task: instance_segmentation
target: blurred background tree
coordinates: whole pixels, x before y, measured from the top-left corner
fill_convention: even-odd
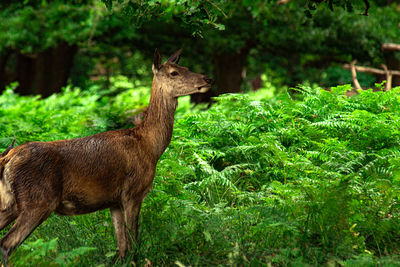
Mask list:
[[[215,77],[215,87],[209,95],[192,97],[194,101],[207,101],[213,96],[228,92],[236,92],[259,88],[266,79],[278,85],[294,86],[306,81],[328,87],[334,85],[351,82],[350,71],[342,69],[341,64],[356,59],[361,64],[375,66],[386,62],[389,68],[400,68],[399,53],[382,54],[381,45],[386,42],[400,42],[399,16],[400,5],[394,1],[385,0],[367,1],[330,1],[250,0],[232,1],[213,0],[193,1],[189,0],[157,1],[84,0],[64,1],[35,0],[15,1],[8,0],[0,2],[0,89],[14,80],[19,82],[18,92],[22,94],[39,94],[45,97],[59,90],[68,83],[85,88],[95,83],[107,88],[111,77],[121,75],[150,84],[152,75],[150,66],[153,52],[156,47],[168,55],[182,46],[185,50],[182,64]],[[370,86],[379,78],[368,75],[360,76],[361,85]],[[394,85],[399,85],[400,81],[395,81]]]

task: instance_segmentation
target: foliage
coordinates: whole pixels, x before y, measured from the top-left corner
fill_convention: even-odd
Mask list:
[[[126,17],[131,18],[129,19],[139,26],[154,19],[168,21],[175,20],[179,20],[182,27],[187,29],[195,35],[200,34],[203,26],[210,25],[223,31],[224,27],[222,24],[217,23],[218,18],[226,15],[220,7],[224,5],[224,1],[219,0],[207,1],[176,0],[150,1],[140,1],[132,0],[123,2],[110,0],[102,0],[110,11],[117,9],[122,11]]]
[[[140,266],[149,261],[154,265],[256,265],[261,264],[284,265],[311,265],[334,264],[354,266],[361,265],[396,265],[400,255],[399,246],[400,140],[400,87],[387,92],[366,90],[349,99],[343,93],[351,88],[347,85],[334,87],[329,91],[300,85],[295,95],[281,94],[272,99],[265,96],[268,89],[244,95],[223,95],[208,111],[198,107],[192,111],[188,98],[183,99],[177,112],[173,140],[159,162],[153,189],[144,202],[140,224],[139,240],[136,252],[129,255],[127,265],[136,257]],[[111,92],[92,89],[90,93],[68,88],[61,94],[45,99],[17,96],[10,87],[0,96],[1,140],[0,144],[3,150],[16,136],[18,144],[32,139],[45,141],[82,136],[118,127],[130,127],[129,110],[140,109],[148,100],[148,87],[135,92],[123,79],[114,81]],[[52,216],[36,230],[12,258],[14,265],[23,265],[29,261],[34,265],[68,266],[77,262],[84,265],[122,265],[118,258],[116,242],[108,210],[88,215],[73,217]]]
[[[101,131],[105,131],[111,122],[107,122],[107,118],[100,116],[97,102],[99,95],[93,95],[88,92],[82,93],[78,90],[72,90],[67,87],[62,95],[54,95],[43,100],[38,97],[24,97],[16,95],[10,87],[2,95],[0,99],[0,104],[1,108],[0,113],[0,130],[2,134],[1,144],[9,143],[11,139],[16,138],[17,144],[35,140],[53,140],[79,137],[83,135],[89,135]]]
[[[273,222],[278,222],[291,238],[275,252],[275,244],[253,239],[259,225],[268,226],[265,220],[271,219],[270,211],[263,217],[259,217],[249,225],[235,226],[246,228],[245,235],[235,239],[230,239],[231,245],[238,241],[241,253],[246,259],[259,259],[258,250],[248,244],[263,244],[262,250],[271,249],[267,256],[260,257],[262,262],[276,261],[283,265],[299,259],[315,264],[326,263],[326,254],[331,255],[331,261],[367,252],[380,256],[398,252],[398,196],[399,190],[394,173],[398,170],[397,158],[399,151],[399,128],[397,111],[400,103],[397,95],[399,89],[389,92],[362,91],[357,97],[347,98],[344,93],[350,86],[333,88],[331,93],[320,89],[300,88],[303,99],[299,101],[292,100],[288,95],[281,95],[274,102],[256,101],[247,96],[233,95],[218,98],[220,103],[201,115],[190,115],[179,121],[175,132],[176,136],[167,153],[173,161],[166,159],[165,174],[160,177],[162,183],[156,184],[164,188],[176,175],[185,185],[172,195],[186,195],[185,190],[191,194],[191,198],[213,210],[223,205],[226,216],[233,212],[245,218],[254,218],[254,207],[263,210],[274,208],[282,212]],[[282,239],[281,232],[263,230],[263,238]],[[289,260],[284,249],[297,251]],[[215,233],[220,233],[222,229],[214,229]],[[207,229],[211,224],[205,222]]]
[[[82,247],[76,248],[71,251],[62,253],[57,253],[57,237],[45,243],[42,239],[38,239],[33,242],[26,242],[26,244],[22,244],[21,247],[15,255],[13,255],[13,266],[26,266],[28,262],[32,266],[76,266],[79,262],[79,258],[84,255],[91,251],[96,250],[95,248],[86,247]]]
[[[96,24],[100,16],[104,16],[104,9],[102,13],[100,7],[93,5],[87,5],[65,4],[60,1],[54,1],[47,4],[45,0],[43,3],[38,5],[31,4],[27,5],[23,5],[16,3],[5,8],[0,11],[0,29],[2,33],[0,36],[0,53],[6,52],[6,49],[11,49],[25,53],[34,53],[46,50],[48,48],[56,46],[59,42],[65,42],[69,44],[77,44],[92,38],[94,34],[98,34]]]
[[[136,33],[135,29],[140,27],[152,18],[167,21],[179,18],[182,25],[194,33],[199,32],[202,26],[210,24],[223,29],[223,25],[216,23],[217,14],[224,13],[218,6],[210,1],[201,2],[191,1],[118,1],[103,1],[104,4],[99,1],[71,1],[67,3],[63,1],[38,1],[33,0],[22,3],[6,1],[0,4],[0,15],[1,19],[0,24],[0,54],[9,49],[15,50],[24,54],[41,52],[60,43],[65,42],[71,45],[75,44],[84,47],[91,46],[100,37],[107,38],[112,30],[116,36],[112,37],[114,44],[123,39],[131,38]],[[105,44],[109,40],[102,40]]]

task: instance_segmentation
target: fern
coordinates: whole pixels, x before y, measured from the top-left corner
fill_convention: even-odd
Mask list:
[[[397,260],[400,250],[400,87],[386,92],[361,91],[350,99],[343,94],[352,87],[346,85],[333,88],[329,91],[309,86],[299,86],[293,94],[285,93],[272,98],[260,97],[264,92],[224,95],[215,99],[215,104],[206,110],[196,106],[192,112],[189,98],[179,102],[172,142],[158,163],[153,189],[144,202],[138,248],[135,255],[139,266],[150,260],[153,265],[171,265],[177,262],[186,265],[304,265],[345,264],[353,261],[374,263],[391,262],[387,255]],[[46,99],[17,96],[10,87],[0,97],[0,148],[6,148],[15,136],[19,144],[29,140],[51,140],[77,137],[119,127],[130,127],[129,116],[144,107],[148,98],[149,88],[141,87],[137,90],[130,88],[113,98],[108,93],[67,88],[63,93]],[[81,247],[97,247],[97,251],[83,251],[79,258],[90,265],[103,264],[98,261],[106,255],[105,264],[121,264],[116,258],[115,243],[109,213],[100,212],[88,216],[68,218],[52,217],[30,237],[37,240],[44,236],[56,236],[61,230],[65,231],[65,242],[59,241],[57,248],[47,250],[51,255],[68,263],[75,260],[63,253]]]

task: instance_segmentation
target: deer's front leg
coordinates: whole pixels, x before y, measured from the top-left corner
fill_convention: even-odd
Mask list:
[[[116,236],[119,250],[119,253],[122,260],[124,260],[128,246],[128,237],[126,229],[126,225],[123,212],[121,208],[110,208],[111,217],[115,231]]]
[[[130,241],[132,241],[135,243],[137,242],[138,232],[138,224],[140,211],[143,199],[139,200],[141,201],[136,201],[132,203],[128,203],[127,205],[124,205],[124,212],[125,220],[129,236]]]
[[[124,261],[126,254],[127,250],[132,248],[131,241],[136,242],[137,238],[138,220],[140,211],[141,203],[128,203],[123,204],[124,209],[114,207],[110,209],[111,216],[118,244],[119,252],[122,261]]]

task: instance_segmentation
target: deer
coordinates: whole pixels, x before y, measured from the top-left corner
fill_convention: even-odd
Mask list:
[[[136,244],[138,235],[138,221],[143,200],[152,187],[158,161],[170,143],[173,131],[174,115],[178,102],[178,97],[197,93],[205,93],[211,88],[212,80],[205,75],[192,72],[187,68],[177,65],[182,49],[174,53],[162,64],[162,57],[156,48],[152,67],[153,79],[149,104],[143,120],[133,128],[107,131],[90,136],[73,139],[44,142],[29,142],[13,147],[14,141],[0,156],[0,230],[15,221],[13,225],[0,241],[0,247],[4,263],[7,264],[9,256],[35,229],[53,213],[70,216],[89,213],[104,209],[109,209],[117,240],[120,259],[124,261],[127,251]]]

